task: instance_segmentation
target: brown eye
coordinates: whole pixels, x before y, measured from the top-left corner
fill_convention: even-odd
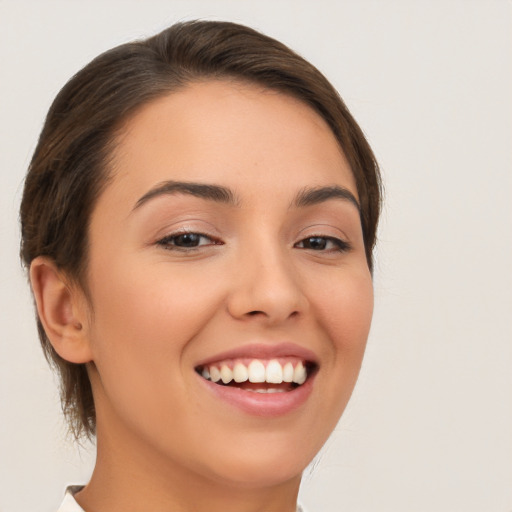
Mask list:
[[[195,247],[200,246],[201,238],[206,238],[196,233],[185,233],[180,235],[173,237],[173,241],[174,245],[187,248],[191,247]]]
[[[328,241],[326,238],[320,237],[313,237],[302,240],[303,248],[317,250],[325,250],[327,246]]]
[[[219,243],[208,236],[200,233],[187,232],[167,236],[158,241],[157,244],[163,246],[168,249],[192,249],[209,245],[215,245]]]
[[[340,239],[332,237],[317,236],[313,236],[302,240],[294,246],[298,248],[316,251],[346,251],[350,249],[350,245],[346,242]]]

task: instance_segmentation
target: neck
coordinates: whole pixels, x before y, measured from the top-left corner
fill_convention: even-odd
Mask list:
[[[163,455],[156,449],[149,447],[138,437],[127,431],[114,433],[98,424],[97,447],[98,451],[96,465],[89,484],[75,496],[77,501],[87,512],[98,512],[106,510],[110,512],[127,512],[145,510],[156,512],[187,512],[207,510],[211,512],[295,512],[300,480],[300,474],[288,481],[270,485],[255,485],[246,482],[228,481],[211,477],[178,464]]]

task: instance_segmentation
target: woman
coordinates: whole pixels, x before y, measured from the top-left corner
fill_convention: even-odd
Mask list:
[[[69,491],[60,511],[284,511],[294,511],[302,472],[326,440],[347,404],[361,364],[372,315],[372,256],[380,204],[379,172],[370,147],[337,93],[315,68],[280,43],[243,26],[222,22],[190,22],[175,25],[148,40],[122,45],[94,59],[61,90],[49,112],[27,176],[21,209],[23,259],[28,268],[37,307],[39,333],[45,353],[61,376],[63,408],[75,435],[97,436],[97,463],[89,484]]]

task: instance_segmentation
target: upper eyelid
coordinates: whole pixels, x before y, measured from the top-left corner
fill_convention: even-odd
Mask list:
[[[208,233],[204,230],[196,229],[183,228],[179,228],[165,234],[160,237],[161,238],[168,238],[185,234],[195,234],[207,237],[213,237],[214,235]]]
[[[334,225],[325,223],[319,223],[315,224],[312,224],[302,229],[297,233],[297,237],[301,237],[306,238],[314,236],[321,236],[325,237],[338,238],[341,236],[343,239],[348,240],[349,238],[344,230]],[[304,233],[309,231],[310,229],[312,233],[304,237]],[[335,230],[336,234],[331,233]]]
[[[219,239],[213,235],[196,230],[179,230],[181,231],[176,231],[157,238],[157,243],[166,240],[175,238],[180,236],[189,234],[198,235],[201,237],[209,239],[214,241]]]
[[[159,229],[151,238],[155,241],[183,234],[192,233],[201,235],[212,238],[220,238],[220,234],[213,224],[199,219],[187,219],[186,222],[176,222]],[[199,222],[202,225],[195,225]]]

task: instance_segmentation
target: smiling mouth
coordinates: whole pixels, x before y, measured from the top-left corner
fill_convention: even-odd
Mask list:
[[[235,387],[245,391],[259,393],[280,393],[293,391],[303,385],[318,369],[317,364],[309,361],[285,357],[276,359],[240,359],[221,361],[196,367],[195,371],[204,379],[218,385],[223,386]]]

